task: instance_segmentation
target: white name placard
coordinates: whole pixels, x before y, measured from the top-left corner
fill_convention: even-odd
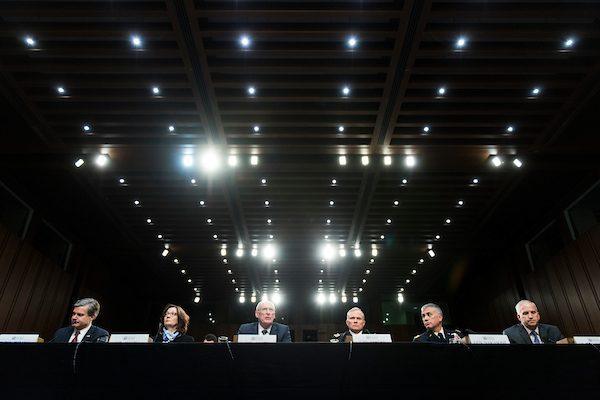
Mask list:
[[[276,335],[261,335],[241,334],[237,336],[237,342],[240,343],[276,343],[277,337]]]
[[[510,342],[507,335],[495,334],[469,334],[469,340],[470,344],[510,344]]]
[[[573,339],[575,344],[600,344],[600,336],[574,336]]]
[[[16,333],[14,334],[10,333],[5,334],[0,334],[0,342],[5,343],[34,343],[38,342],[39,334],[26,334]]]
[[[360,334],[358,335],[353,335],[353,343],[390,343],[392,342],[391,334]]]
[[[120,333],[113,333],[109,339],[109,343],[149,343],[149,334]]]

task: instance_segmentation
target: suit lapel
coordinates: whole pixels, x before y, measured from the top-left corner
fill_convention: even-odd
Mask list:
[[[526,330],[521,323],[520,325],[519,323],[519,333],[526,344],[532,344],[531,338],[530,337]]]
[[[272,335],[276,335],[277,337],[277,326],[273,322],[270,333]]]
[[[540,324],[538,324],[539,330],[539,334],[541,341],[545,344],[547,344],[549,341],[548,332],[545,326],[543,326]]]

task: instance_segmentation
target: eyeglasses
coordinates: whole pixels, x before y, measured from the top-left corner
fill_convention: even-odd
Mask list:
[[[262,312],[275,312],[275,309],[273,308],[260,308],[259,311]]]
[[[166,314],[165,312],[165,316],[177,316],[177,313],[171,313],[167,312]]]

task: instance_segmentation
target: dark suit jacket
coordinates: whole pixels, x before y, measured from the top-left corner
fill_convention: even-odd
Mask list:
[[[107,342],[109,337],[109,332],[101,328],[92,325],[86,334],[84,338],[79,341],[83,342]],[[60,330],[56,331],[51,342],[58,343],[67,343],[69,339],[73,332],[74,328],[70,326],[58,329]]]
[[[463,338],[463,334],[459,331],[455,330],[451,330],[444,328],[442,328],[444,332],[445,339],[441,339],[432,332],[433,331],[428,330],[422,334],[418,335],[413,338],[413,342],[419,342],[426,343],[426,342],[443,344],[448,342],[449,337],[456,333],[459,337]]]
[[[167,343],[178,342],[184,343],[187,342],[193,342],[195,341],[193,337],[188,335],[183,335],[179,334],[173,341]],[[162,328],[161,331],[157,333],[157,335],[153,338],[153,342],[163,344],[163,337]]]
[[[289,328],[289,326],[274,322],[273,323],[270,333],[272,335],[277,335],[277,342],[287,342],[292,343]],[[237,333],[238,335],[243,334],[258,334],[258,322],[254,322],[241,325]]]
[[[337,339],[339,343],[344,343],[346,338],[346,337],[351,336],[351,334],[350,330],[347,331],[341,334],[335,334],[333,338],[333,339]],[[366,329],[364,329],[362,330],[363,334],[370,334],[370,332]]]
[[[515,325],[504,330],[503,334],[507,335],[511,343],[518,344],[532,344],[530,337],[526,330],[521,323]],[[539,330],[539,336],[544,344],[554,344],[558,341],[565,338],[564,337],[557,326],[545,324],[538,324]]]

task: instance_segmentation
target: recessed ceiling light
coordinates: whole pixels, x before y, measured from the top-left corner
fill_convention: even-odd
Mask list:
[[[512,126],[508,126],[507,128],[507,132],[512,132],[514,131],[514,127]]]
[[[162,239],[163,237],[163,235],[162,234],[158,234],[157,237],[158,239]]]
[[[457,46],[462,47],[466,44],[466,40],[464,38],[460,38],[457,42]]]
[[[102,154],[96,158],[96,163],[100,166],[102,167],[106,165],[108,161],[108,157],[106,155]]]
[[[350,92],[350,91],[349,87],[344,87],[342,91],[344,95],[348,95]]]
[[[190,155],[185,155],[183,158],[183,162],[184,166],[189,167],[193,165],[193,157]]]
[[[361,255],[361,251],[360,249],[356,249],[355,248],[354,253],[356,257],[360,257]]]
[[[459,200],[457,203],[458,206],[462,206],[464,205],[464,201],[463,200]]]
[[[398,206],[399,205],[399,201],[397,200],[396,200],[393,202],[394,206]]]
[[[392,160],[391,156],[384,156],[384,164],[386,165],[390,165],[392,164]]]
[[[88,125],[84,125],[83,128],[84,131],[89,132],[91,129],[92,128]]]
[[[80,158],[81,159],[75,160],[77,161],[73,164],[78,168],[80,168],[85,162],[84,160]]]
[[[331,224],[331,220],[329,219],[327,219],[326,222],[327,224]]]
[[[446,224],[450,224],[452,222],[450,218],[447,218],[445,221]]]
[[[204,200],[200,200],[199,203],[200,206],[204,206],[205,205],[205,201]]]
[[[265,206],[267,206],[267,208],[270,204],[271,203],[267,200],[264,201]]]
[[[419,264],[423,264],[424,263],[424,259],[420,258],[422,259],[419,259]]]
[[[262,184],[266,184],[267,182],[267,180],[263,178],[261,181]]]
[[[410,167],[416,166],[415,165],[416,161],[414,156],[410,155],[408,156],[407,156],[405,161],[407,166]]]
[[[368,165],[369,163],[369,157],[367,156],[362,156],[361,161],[364,166]]]
[[[339,164],[342,165],[346,165],[347,161],[345,156],[340,156],[339,159]]]
[[[165,248],[165,250],[164,248],[161,254],[164,258],[165,257],[169,254],[169,249]]]
[[[245,36],[241,38],[240,42],[242,46],[246,47],[248,46],[250,42],[248,37]]]
[[[254,155],[250,158],[251,165],[257,165],[258,163],[258,157]]]
[[[573,39],[569,39],[565,41],[565,45],[569,47],[573,45],[574,44],[574,40]]]
[[[540,89],[538,88],[534,88],[532,91],[532,93],[536,95],[540,93]]]
[[[380,240],[384,240],[385,239],[385,235],[381,234],[383,235],[380,235]]]
[[[414,268],[411,273],[411,274],[415,275],[417,272],[416,268],[415,270]]]
[[[125,184],[125,179],[124,178],[120,178],[119,181],[120,184]]]
[[[406,279],[405,283],[408,283],[406,284],[410,283],[410,279]]]
[[[445,94],[446,90],[445,88],[439,88],[438,91],[439,94],[441,95]]]
[[[253,129],[255,132],[259,132],[260,131],[260,127],[258,126],[254,126]]]
[[[216,234],[214,234],[213,237],[214,239],[218,239],[218,235]]]
[[[428,252],[429,256],[432,258],[433,258],[437,255],[436,254],[433,249],[429,249]]]
[[[391,224],[392,222],[392,220],[391,219],[387,219],[386,222],[387,224]]]
[[[149,218],[145,221],[149,224],[152,224],[152,220],[153,219]]]
[[[31,37],[27,37],[26,39],[25,37],[25,41],[27,45],[31,46],[35,45],[35,41]]]
[[[430,130],[431,129],[427,126],[426,126],[424,127],[423,128],[423,132],[429,132]]]
[[[63,94],[66,92],[64,88],[62,87],[58,87],[57,90],[58,93]]]
[[[272,222],[272,221],[269,217],[269,220],[268,218],[266,222],[269,224],[273,223]]]
[[[365,274],[370,274],[371,271],[368,269],[365,271]]]
[[[140,201],[136,199],[135,201],[134,199],[134,205],[140,205]]]
[[[160,93],[160,89],[157,87],[153,87],[152,90],[153,94],[157,95],[158,94]]]
[[[435,237],[435,240],[440,240],[441,238],[441,237],[438,233]]]
[[[139,46],[141,45],[141,41],[139,37],[133,37],[131,40],[133,45],[135,46]]]
[[[176,259],[173,259],[173,263],[177,264],[181,263],[180,262],[178,258],[174,258]]]
[[[350,47],[354,47],[355,46],[357,42],[355,38],[352,38],[348,40],[348,44]]]
[[[254,95],[256,91],[254,87],[250,87],[248,88],[248,92],[250,95]]]
[[[362,292],[363,290],[362,286],[361,288],[358,289],[359,292]]]
[[[236,166],[237,164],[237,157],[234,155],[230,155],[228,158],[228,164],[231,166]]]
[[[403,185],[404,183],[404,185],[408,183],[408,180],[405,178],[401,181]]]
[[[182,274],[186,274],[187,271],[185,269],[181,269],[180,271]]]
[[[337,184],[337,180],[336,179],[332,179],[331,182],[333,185]]]
[[[479,183],[479,179],[478,178],[474,178],[472,181],[473,184],[477,184]]]
[[[343,132],[345,130],[344,126],[339,126],[338,129],[339,132]]]
[[[172,125],[168,127],[169,132],[173,132],[175,131],[175,127]]]
[[[332,200],[330,200],[329,203],[330,206],[332,206],[336,203]]]
[[[196,179],[192,179],[190,180],[191,184],[196,184],[197,183]]]
[[[210,224],[212,223],[212,219],[210,218],[209,218],[205,221]]]
[[[516,157],[513,161],[513,163],[516,167],[520,168],[522,166],[522,162],[518,159]]]
[[[497,156],[496,156],[492,158],[492,163],[497,167],[501,166],[502,162],[501,158]]]

